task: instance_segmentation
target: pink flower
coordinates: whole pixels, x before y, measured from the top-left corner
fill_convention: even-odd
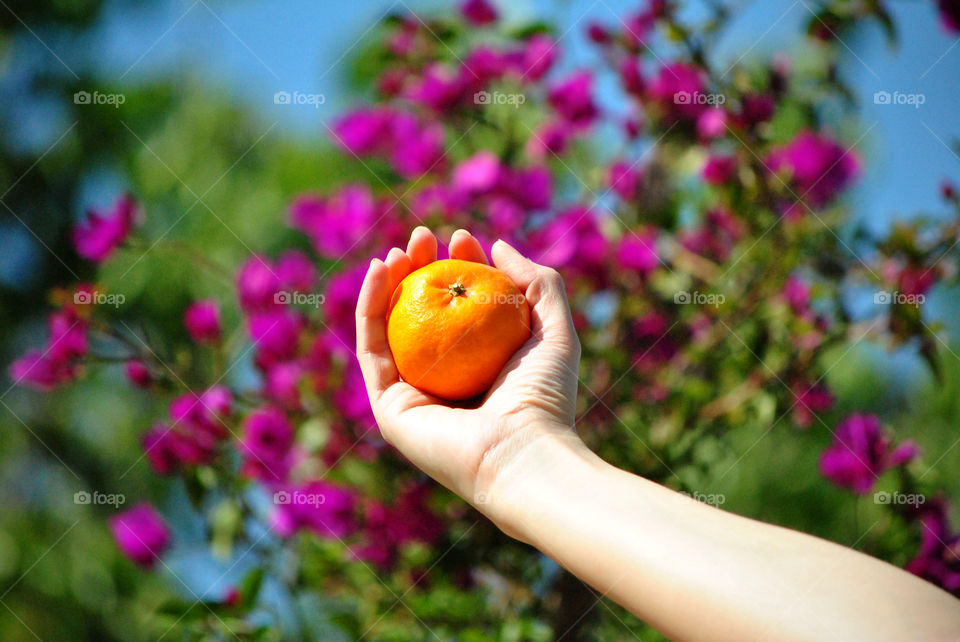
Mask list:
[[[360,109],[350,113],[335,123],[333,127],[335,142],[342,148],[349,152],[359,156],[364,156],[382,151],[386,142],[393,113],[389,108]]]
[[[769,121],[773,116],[776,106],[775,98],[768,94],[746,94],[741,101],[741,109],[737,119],[739,123],[742,127],[749,128],[761,123]]]
[[[254,411],[245,419],[239,449],[244,456],[243,471],[247,476],[266,482],[282,482],[286,480],[290,470],[294,431],[287,418],[280,410],[272,406],[264,406]]]
[[[295,250],[285,252],[279,257],[276,263],[276,272],[280,281],[281,287],[289,291],[300,292],[310,292],[315,288],[317,280],[316,270],[312,261],[302,252]]]
[[[850,184],[859,171],[859,164],[855,156],[830,139],[810,132],[803,132],[787,145],[774,149],[767,158],[767,165],[773,171],[786,170],[789,175],[791,185],[797,196],[804,198],[815,206],[822,206]]]
[[[537,162],[541,162],[553,155],[560,155],[565,151],[572,136],[572,132],[568,124],[558,121],[548,121],[536,129],[527,141],[526,152],[529,157]]]
[[[783,298],[790,306],[797,315],[805,315],[809,309],[811,294],[810,287],[804,280],[794,275],[790,275],[786,280],[781,294]]]
[[[426,67],[420,78],[411,83],[405,93],[405,97],[412,102],[423,105],[437,112],[443,112],[448,110],[464,99],[467,90],[465,77],[438,63],[432,63]]]
[[[902,295],[913,296],[925,295],[934,284],[936,280],[936,270],[932,267],[929,268],[922,266],[907,265],[900,273],[898,279],[899,290]]]
[[[312,241],[315,249],[320,256],[327,258],[338,259],[361,243],[374,225],[381,216],[380,208],[368,186],[363,184],[350,184],[341,188],[339,192],[329,199],[312,196],[302,196],[297,198],[292,205],[290,211],[292,225],[306,234]]]
[[[136,201],[129,195],[122,195],[108,212],[102,212],[92,209],[88,211],[86,220],[75,227],[72,233],[72,239],[77,252],[80,256],[97,263],[103,262],[112,254],[116,247],[122,244],[133,229],[138,209]]]
[[[736,173],[737,165],[737,158],[734,156],[711,156],[707,161],[702,171],[702,176],[707,183],[715,185],[721,185],[730,181]]]
[[[109,527],[120,551],[135,563],[146,568],[152,568],[160,557],[169,548],[171,537],[169,529],[155,509],[147,504],[141,503],[109,519]]]
[[[360,264],[346,271],[332,276],[329,280],[325,289],[325,298],[324,309],[325,322],[331,333],[329,347],[336,354],[343,357],[352,356],[356,338],[355,311],[360,289],[366,270],[366,264]]]
[[[296,356],[300,345],[300,335],[304,325],[302,316],[293,310],[285,308],[278,308],[253,314],[247,320],[248,333],[254,344],[256,351],[255,361],[260,368],[265,370],[277,363],[289,360]]]
[[[198,344],[215,343],[220,339],[221,334],[219,306],[215,300],[200,300],[189,305],[184,314],[184,324],[193,341]]]
[[[389,160],[395,171],[404,179],[414,179],[434,169],[439,168],[444,157],[444,128],[439,122],[421,125],[410,116],[405,115],[394,120],[392,132],[393,145]]]
[[[647,275],[656,269],[660,264],[657,251],[657,237],[654,231],[638,234],[626,232],[619,244],[616,255],[617,263],[623,268],[639,272],[643,275]]]
[[[791,388],[796,398],[796,404],[793,409],[793,418],[795,425],[799,428],[808,428],[812,423],[816,413],[825,412],[833,406],[835,400],[829,389],[822,385],[809,385],[805,383],[798,383]]]
[[[151,384],[153,379],[149,371],[142,361],[136,360],[131,360],[126,362],[125,367],[125,374],[128,380],[136,386],[142,388],[148,388]]]
[[[483,26],[495,22],[498,16],[497,12],[491,3],[486,0],[466,0],[461,6],[461,11],[468,22],[476,26]]]
[[[548,101],[552,108],[567,122],[577,128],[585,128],[590,126],[599,114],[592,98],[592,75],[588,72],[580,72],[571,76],[559,84],[551,88],[548,94]]]
[[[942,24],[949,31],[955,32],[960,32],[960,2],[957,0],[937,0],[937,6],[939,11]]]
[[[359,434],[376,428],[376,422],[372,410],[358,363],[355,358],[350,358],[343,374],[343,383],[334,393],[334,402],[339,412],[358,427]]]
[[[659,104],[665,115],[667,122],[682,120],[695,120],[710,106],[698,98],[698,95],[703,94],[706,86],[703,71],[697,67],[679,62],[675,62],[661,68],[655,78],[648,86],[647,90],[649,99]]]
[[[728,114],[722,107],[709,107],[700,114],[697,119],[697,132],[700,137],[705,140],[710,140],[722,137],[727,133]]]
[[[540,33],[532,36],[526,41],[523,50],[519,52],[517,64],[521,82],[528,83],[537,82],[543,78],[553,65],[557,56],[557,49],[556,44],[550,37]]]
[[[608,173],[608,179],[610,186],[620,197],[626,201],[632,201],[638,196],[639,185],[643,175],[641,170],[635,169],[634,165],[623,161],[619,161],[610,166]]]
[[[567,268],[581,273],[594,272],[602,263],[607,250],[607,243],[600,231],[597,220],[592,211],[579,207],[573,207],[562,213],[532,233],[529,239],[529,245],[535,262],[558,268]]]
[[[241,307],[248,313],[268,309],[276,305],[275,295],[280,289],[280,281],[274,267],[269,260],[258,255],[252,255],[240,268],[237,275],[237,289]]]
[[[361,530],[366,543],[353,549],[354,555],[358,558],[372,563],[384,570],[391,568],[396,561],[400,547],[409,542],[435,543],[444,535],[444,524],[429,508],[427,504],[432,487],[425,483],[416,483],[403,489],[390,505],[385,505],[379,502],[372,502],[366,507],[364,523]]]
[[[354,515],[356,500],[353,494],[347,490],[322,481],[315,481],[303,486],[280,486],[274,494],[275,507],[269,518],[271,528],[282,537],[289,537],[295,534],[298,530],[305,529],[323,537],[341,539],[356,531],[356,520]]]
[[[299,385],[304,375],[304,369],[299,363],[292,361],[275,364],[268,369],[265,374],[264,392],[265,396],[280,406],[292,410],[300,409],[300,398]]]
[[[490,191],[496,186],[500,173],[500,163],[496,155],[487,150],[482,150],[457,165],[453,170],[451,180],[454,189],[472,196],[483,194]]]
[[[639,63],[634,57],[628,57],[623,59],[619,66],[619,73],[624,90],[629,94],[639,97],[643,94],[645,87],[645,82],[641,74]]]
[[[906,565],[906,570],[939,586],[956,596],[960,596],[960,534],[950,529],[946,504],[942,499],[936,498],[920,517],[921,528],[921,546],[916,556]]]
[[[833,443],[823,454],[820,461],[820,469],[822,474],[836,485],[853,490],[857,494],[869,493],[878,477],[887,470],[904,464],[917,456],[919,448],[911,441],[906,441],[893,449],[891,439],[883,434],[879,421],[875,416],[854,414],[841,423],[836,429]]]
[[[21,385],[45,392],[72,380],[76,373],[76,365],[78,360],[87,354],[87,322],[78,316],[73,308],[65,308],[52,313],[48,319],[49,338],[43,351],[31,350],[10,365],[9,374],[15,385]]]

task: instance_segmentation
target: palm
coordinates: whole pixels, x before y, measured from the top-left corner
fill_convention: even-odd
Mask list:
[[[451,407],[399,380],[382,331],[388,295],[405,274],[436,259],[436,243],[432,234],[420,228],[414,232],[406,253],[394,248],[387,257],[385,270],[372,265],[358,303],[358,352],[375,414],[384,437],[426,472],[468,499],[476,488],[477,476],[485,458],[501,450],[530,425],[571,426],[573,421],[579,347],[566,307],[557,275],[528,261],[509,249],[494,250],[498,265],[524,290],[531,305],[532,337],[514,354],[477,408]],[[475,239],[460,231],[451,240],[450,253],[453,258],[486,262],[486,258]]]

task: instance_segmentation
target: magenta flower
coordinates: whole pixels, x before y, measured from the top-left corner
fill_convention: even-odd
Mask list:
[[[313,291],[317,282],[317,274],[313,262],[304,254],[296,250],[284,252],[276,261],[275,270],[280,282],[281,288],[288,291],[308,293]]]
[[[663,112],[667,122],[682,120],[695,120],[711,106],[697,97],[704,93],[706,86],[702,70],[697,67],[679,62],[675,62],[661,68],[647,89],[648,99],[658,103]]]
[[[572,136],[572,132],[568,124],[558,121],[548,121],[536,129],[527,142],[526,149],[527,155],[535,161],[542,162],[551,156],[563,154]]]
[[[10,365],[8,372],[15,385],[21,385],[45,392],[72,380],[76,373],[76,361],[87,354],[87,322],[78,316],[73,308],[65,308],[54,312],[48,318],[49,337],[43,351],[31,350]]]
[[[389,158],[391,165],[400,176],[406,179],[414,179],[434,169],[439,169],[444,156],[444,130],[442,125],[436,122],[422,126],[411,116],[404,114],[394,118],[391,134],[393,136],[392,147]]]
[[[359,109],[350,113],[335,123],[333,127],[335,142],[346,151],[359,156],[363,156],[383,151],[386,142],[393,116],[393,112],[387,108]]]
[[[284,413],[272,406],[264,406],[254,411],[245,419],[239,448],[244,457],[243,470],[247,476],[267,482],[284,482],[289,474],[291,463],[291,449],[293,445],[294,430]]]
[[[281,286],[279,278],[271,262],[267,259],[258,255],[253,255],[241,265],[237,275],[237,287],[240,304],[244,311],[249,312],[260,311],[269,309],[277,304],[275,295],[279,292]]]
[[[607,242],[600,231],[597,219],[593,212],[580,207],[573,207],[560,214],[531,234],[528,242],[532,256],[536,262],[557,268],[564,268],[583,274],[594,273],[602,264],[607,251]]]
[[[334,393],[334,402],[340,414],[355,424],[361,433],[375,429],[376,423],[365,387],[362,374],[355,358],[350,358],[343,374],[343,383]]]
[[[215,300],[201,300],[190,304],[184,313],[183,322],[193,341],[198,344],[216,343],[220,338],[221,334],[219,306]]]
[[[262,369],[266,370],[276,363],[293,359],[297,354],[300,343],[300,336],[304,326],[303,317],[292,309],[284,308],[277,308],[269,311],[255,313],[248,318],[247,323],[249,335],[253,342],[256,350],[256,364]]]
[[[830,409],[833,405],[835,400],[827,387],[822,385],[810,385],[803,382],[793,385],[792,390],[797,402],[793,408],[793,422],[799,428],[807,428],[812,424],[816,413],[821,413]]]
[[[622,85],[624,89],[627,93],[637,97],[642,96],[646,85],[641,73],[639,62],[634,57],[626,57],[620,64],[618,69]]]
[[[405,94],[406,98],[412,102],[423,105],[439,113],[445,112],[464,100],[468,88],[465,84],[469,79],[445,66],[438,63],[434,63],[427,66],[420,78],[410,84]],[[472,76],[468,70],[466,76]]]
[[[342,539],[355,531],[357,526],[355,515],[356,498],[350,491],[322,481],[315,481],[302,486],[283,486],[278,488],[273,497],[275,506],[269,517],[270,527],[282,537],[289,537],[295,534],[298,530],[305,529],[323,537]]]
[[[737,158],[734,156],[711,156],[708,159],[702,171],[702,176],[707,183],[715,185],[721,185],[730,181],[736,173],[737,165]]]
[[[364,522],[361,529],[365,543],[352,549],[357,558],[374,564],[382,570],[388,570],[395,564],[401,546],[410,542],[436,543],[444,534],[444,524],[429,508],[427,504],[432,487],[425,483],[418,483],[404,488],[390,505],[385,505],[379,502],[371,502],[366,506]]]
[[[499,187],[502,194],[511,199],[524,209],[529,211],[544,210],[550,207],[552,195],[551,175],[548,169],[542,166],[523,169],[502,167],[500,174],[500,182]]]
[[[487,150],[482,150],[457,165],[453,170],[451,180],[453,188],[459,192],[474,196],[486,193],[493,189],[497,184],[500,173],[500,163],[496,155]]]
[[[120,551],[135,563],[146,568],[152,568],[170,545],[171,535],[168,527],[154,508],[147,504],[141,503],[109,519],[109,527]]]
[[[578,129],[589,127],[597,117],[598,111],[592,99],[592,75],[585,71],[574,74],[549,90],[548,101],[551,106],[563,120]]]
[[[86,220],[75,227],[72,232],[72,239],[77,252],[80,256],[97,263],[103,262],[112,254],[116,247],[124,242],[134,227],[138,206],[131,195],[123,195],[117,200],[109,211],[103,212],[92,209],[88,211]]]
[[[781,295],[784,299],[797,315],[805,315],[809,309],[811,294],[810,286],[804,280],[794,275],[790,275],[785,282]]]
[[[468,22],[476,26],[481,26],[493,23],[497,20],[498,15],[496,10],[491,3],[486,0],[466,0],[461,6],[461,11]]]
[[[325,322],[331,333],[328,345],[332,352],[342,357],[352,356],[356,334],[355,311],[360,289],[366,270],[366,265],[361,264],[349,270],[336,274],[330,278],[325,289],[325,297],[324,310]]]
[[[191,441],[167,424],[158,421],[141,437],[141,445],[152,469],[159,475],[168,475],[178,470],[183,463],[200,463],[206,458],[206,454],[193,446]]]
[[[766,94],[746,94],[741,101],[741,108],[737,118],[738,123],[745,128],[753,127],[761,123],[769,121],[773,117],[776,107],[776,102],[773,96]]]
[[[638,196],[639,186],[643,173],[632,164],[623,161],[619,161],[610,166],[608,174],[608,179],[610,186],[620,197],[626,201],[632,201]]]
[[[937,5],[942,23],[947,30],[954,32],[960,32],[960,1],[956,0],[938,0]]]
[[[552,67],[557,57],[557,50],[556,43],[548,36],[542,33],[531,36],[526,42],[523,49],[517,57],[517,64],[521,82],[532,83],[541,80]]]
[[[922,266],[907,265],[900,273],[898,279],[898,285],[900,293],[904,295],[913,296],[925,295],[934,284],[937,276],[935,269]]]
[[[338,259],[361,243],[381,216],[378,205],[368,186],[361,184],[352,184],[342,187],[340,191],[329,199],[312,196],[301,196],[294,201],[290,211],[292,225],[305,233],[311,239],[318,254],[326,258]]]
[[[298,362],[293,361],[275,364],[265,371],[264,390],[264,395],[280,406],[292,410],[297,410],[301,408],[299,386],[304,374],[304,369]]]
[[[619,243],[616,255],[617,263],[625,269],[636,271],[645,276],[655,270],[660,264],[657,249],[657,237],[655,231],[638,234],[626,233]]]
[[[142,388],[148,388],[151,384],[153,379],[148,368],[144,365],[142,361],[136,360],[131,360],[126,362],[125,367],[125,374],[128,380],[136,386]]]
[[[960,533],[951,531],[947,513],[947,506],[942,499],[935,499],[925,511],[920,519],[921,527],[921,546],[916,556],[906,565],[906,570],[939,586],[955,595],[960,596]]]
[[[857,494],[869,493],[878,477],[888,469],[903,465],[918,455],[918,447],[911,441],[906,441],[893,449],[891,439],[883,434],[880,423],[876,416],[855,414],[849,417],[837,427],[832,445],[823,453],[820,462],[820,469],[822,474],[836,485],[853,490]]]
[[[727,132],[728,115],[725,109],[718,107],[709,107],[698,115],[696,126],[698,135],[705,140],[711,140],[725,136]]]
[[[767,165],[773,171],[785,170],[789,176],[791,187],[798,197],[802,197],[815,206],[821,206],[827,203],[837,194],[848,186],[859,172],[859,163],[854,155],[830,139],[810,132],[803,132],[787,145],[773,150],[767,158]]]

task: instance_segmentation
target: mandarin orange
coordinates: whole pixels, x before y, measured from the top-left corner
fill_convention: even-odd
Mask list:
[[[411,273],[402,280],[393,293],[387,320],[387,339],[402,380],[429,394],[448,400],[463,400],[479,394],[490,388],[508,360],[530,337],[530,312],[526,299],[509,277],[495,267],[463,260],[450,259],[435,261]]]

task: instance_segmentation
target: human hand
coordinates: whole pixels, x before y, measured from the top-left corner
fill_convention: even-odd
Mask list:
[[[357,354],[374,414],[384,438],[429,475],[489,514],[496,512],[496,502],[487,503],[493,485],[540,437],[551,436],[563,441],[580,442],[573,428],[580,347],[570,314],[562,279],[555,270],[533,263],[503,241],[496,241],[491,252],[495,266],[506,274],[525,295],[530,306],[531,337],[509,360],[493,385],[476,408],[452,407],[447,402],[423,393],[400,379],[386,339],[386,320],[392,291],[407,274],[437,259],[437,240],[425,226],[414,229],[405,252],[398,248],[391,249],[384,262],[374,258],[365,277],[357,305]],[[450,258],[486,263],[487,259],[477,240],[464,230],[457,230],[450,240]]]

